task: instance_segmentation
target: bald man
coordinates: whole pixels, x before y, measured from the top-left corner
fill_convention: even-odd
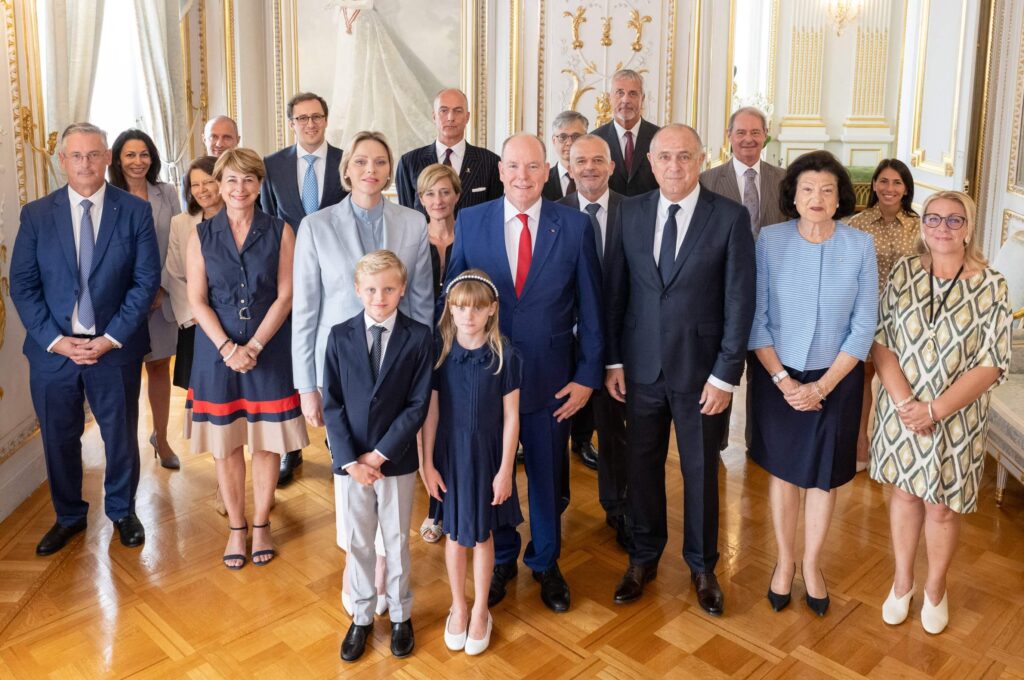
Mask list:
[[[240,138],[236,122],[230,117],[223,115],[217,115],[208,120],[204,128],[203,140],[206,148],[207,155],[218,157],[226,151],[239,146]]]

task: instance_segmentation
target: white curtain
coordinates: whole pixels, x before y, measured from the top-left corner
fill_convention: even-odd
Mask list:
[[[144,88],[143,95],[147,132],[152,136],[166,168],[166,178],[177,183],[181,171],[187,131],[185,104],[184,70],[180,38],[179,3],[156,0],[134,0]]]

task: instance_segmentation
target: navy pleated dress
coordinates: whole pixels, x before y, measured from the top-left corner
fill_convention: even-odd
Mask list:
[[[499,506],[492,506],[494,478],[500,468],[502,456],[503,397],[521,386],[522,360],[507,342],[503,345],[503,366],[496,375],[497,359],[487,345],[474,350],[466,350],[455,341],[445,362],[435,372],[433,389],[439,394],[439,421],[434,453],[434,463],[447,488],[442,504],[442,528],[444,533],[461,546],[470,547],[489,538],[498,527],[514,527],[523,521],[514,476],[511,496]]]

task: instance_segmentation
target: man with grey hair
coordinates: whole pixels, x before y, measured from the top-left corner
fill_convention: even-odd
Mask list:
[[[67,185],[24,206],[10,262],[10,294],[26,332],[23,350],[29,362],[30,393],[38,419],[56,522],[37,544],[36,555],[45,556],[60,551],[73,536],[86,528],[88,505],[82,498],[82,438],[86,397],[105,445],[104,508],[125,547],[136,547],[144,543],[145,531],[134,510],[139,475],[138,417],[142,359],[150,350],[147,315],[160,283],[161,266],[150,204],[105,182],[105,172],[112,159],[104,131],[88,123],[75,123],[63,131],[58,159],[67,177]]]
[[[203,139],[207,155],[218,157],[226,151],[239,146],[240,138],[236,122],[231,118],[225,115],[216,115],[208,120],[204,127]]]
[[[409,151],[402,156],[398,163],[395,182],[400,204],[417,210],[427,216],[416,189],[418,178],[423,169],[432,164],[439,163],[450,166],[459,177],[461,188],[454,210],[456,217],[462,208],[480,204],[500,197],[504,190],[498,171],[499,157],[488,149],[469,144],[464,137],[470,116],[468,99],[462,91],[454,88],[446,88],[435,95],[433,117],[437,132],[436,139],[423,147]]]
[[[628,69],[621,69],[612,75],[610,97],[613,116],[612,121],[592,131],[602,137],[609,145],[615,169],[610,180],[611,189],[625,196],[633,196],[646,193],[658,187],[648,159],[648,152],[652,138],[659,128],[655,125],[643,119],[641,115],[644,101],[643,78],[638,72]]]
[[[576,191],[576,185],[569,171],[569,152],[572,145],[576,140],[586,134],[590,123],[587,118],[578,112],[571,110],[560,112],[552,121],[552,144],[559,157],[557,164],[550,169],[548,179],[543,189],[543,197],[549,200],[557,201]]]

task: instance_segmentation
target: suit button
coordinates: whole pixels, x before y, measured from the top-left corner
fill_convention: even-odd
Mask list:
[[[244,289],[245,285],[243,282],[241,285],[242,289],[243,287]]]

